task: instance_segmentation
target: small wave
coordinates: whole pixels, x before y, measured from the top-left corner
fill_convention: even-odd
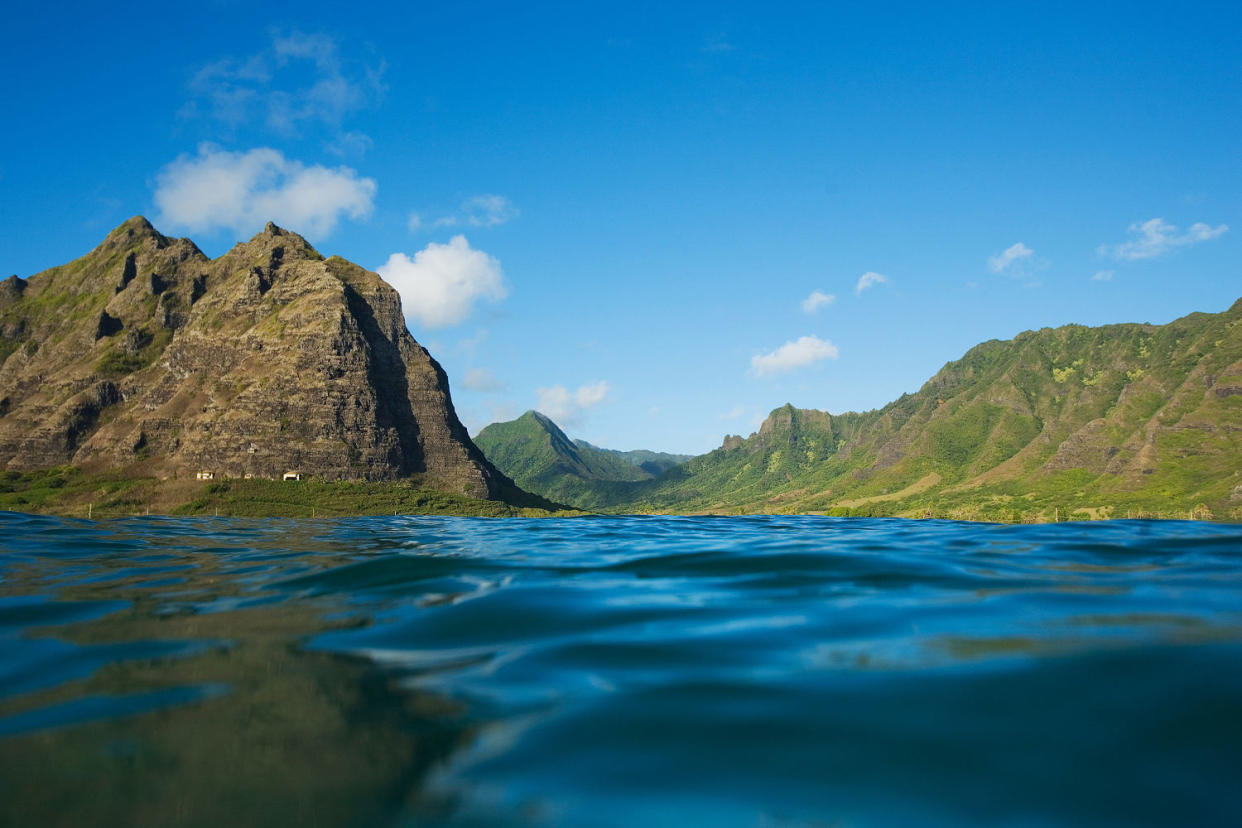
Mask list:
[[[1031,526],[819,517],[606,517],[536,520],[403,517],[305,521],[146,518],[94,523],[0,513],[0,776],[30,782],[6,791],[8,821],[36,823],[71,812],[77,823],[103,822],[104,787],[143,784],[149,822],[173,822],[186,804],[216,815],[221,798],[277,803],[327,824],[387,823],[724,824],[1225,824],[1242,822],[1234,787],[1242,772],[1242,528],[1204,523],[1132,521]]]

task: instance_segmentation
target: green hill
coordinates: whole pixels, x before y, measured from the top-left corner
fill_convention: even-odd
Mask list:
[[[477,441],[489,459],[526,489],[576,505],[619,511],[752,513],[770,512],[929,516],[1006,520],[1138,516],[1242,518],[1242,302],[1220,314],[1195,313],[1166,325],[1126,324],[1092,327],[1075,325],[1024,332],[1011,340],[985,342],[944,367],[919,390],[872,412],[836,414],[784,406],[773,411],[758,431],[747,438],[727,436],[719,449],[675,466],[652,479],[591,469],[608,452],[571,442],[541,414],[486,429]],[[521,428],[538,436],[521,445],[500,438]]]
[[[551,419],[535,411],[528,411],[516,420],[488,425],[476,436],[474,442],[497,468],[527,490],[539,493],[556,501],[584,508],[595,508],[627,499],[631,484],[650,480],[689,457],[641,450],[625,452],[603,449],[581,440],[571,440]]]
[[[1013,519],[1050,519],[1056,516],[1102,517],[1150,514],[1242,519],[1242,304],[1218,314],[1195,313],[1165,325],[1123,324],[1095,327],[1073,325],[1023,333],[1009,341],[987,341],[943,368],[920,389],[876,411],[835,415],[785,406],[774,411],[750,438],[727,437],[721,448],[679,466],[612,505],[625,510],[740,512],[819,512],[861,515],[920,515]]]
[[[602,452],[613,456],[639,468],[647,472],[649,477],[656,477],[674,467],[691,459],[696,455],[666,453],[647,450],[638,450],[624,451],[601,448],[581,439],[575,439],[575,445],[597,452]]]

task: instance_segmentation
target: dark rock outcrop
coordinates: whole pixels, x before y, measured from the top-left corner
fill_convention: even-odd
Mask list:
[[[406,329],[397,292],[373,273],[339,258],[325,259],[301,237],[269,223],[264,232],[211,261],[189,240],[164,237],[140,216],[125,222],[85,257],[24,280],[12,276],[0,284],[0,396],[6,403],[0,418],[0,463],[12,470],[69,464],[86,468],[130,468],[169,478],[195,475],[280,477],[286,470],[331,479],[386,480],[413,478],[423,484],[482,498],[520,500],[526,496],[482,456],[455,415],[444,370]]]

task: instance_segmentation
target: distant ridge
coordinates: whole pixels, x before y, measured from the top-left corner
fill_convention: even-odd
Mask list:
[[[645,478],[603,470],[595,447],[570,441],[543,416],[531,413],[512,423],[492,425],[479,435],[479,445],[498,466],[535,491],[599,509],[625,512],[802,513],[927,516],[1006,520],[1146,516],[1242,519],[1242,302],[1219,314],[1194,313],[1165,325],[1122,324],[1093,327],[1074,325],[1023,332],[1009,341],[986,341],[945,366],[920,389],[872,412],[832,414],[785,405],[773,410],[755,434],[725,436],[720,448]]]
[[[984,342],[944,367],[920,389],[872,412],[835,414],[784,406],[773,411],[755,435],[726,437],[719,449],[685,463],[659,479],[618,493],[610,506],[622,510],[738,512],[799,512],[1016,519],[1141,516],[1242,518],[1242,303],[1241,299],[1224,313],[1194,313],[1165,325],[1122,324],[1093,327],[1074,325],[1023,332],[1011,340]]]
[[[583,508],[592,508],[602,502],[616,500],[615,490],[619,484],[647,481],[689,458],[685,456],[638,450],[626,452],[603,449],[581,440],[571,440],[550,418],[536,411],[528,411],[516,420],[488,425],[474,439],[490,461],[524,488],[554,500]]]
[[[397,292],[373,273],[338,257],[325,258],[300,236],[269,223],[262,232],[212,261],[190,240],[165,237],[141,216],[125,221],[84,257],[25,279],[14,276],[0,283],[0,462],[10,471],[63,466],[157,477],[279,478],[288,472],[334,480],[404,480],[478,498],[536,503],[486,460],[455,415],[444,370],[407,332]]]
[[[689,460],[696,455],[667,453],[647,450],[636,450],[624,451],[602,448],[580,439],[574,439],[575,445],[611,455],[625,462],[638,467],[652,477],[656,477],[668,470]]]

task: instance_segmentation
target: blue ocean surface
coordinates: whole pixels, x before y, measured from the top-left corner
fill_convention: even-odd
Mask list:
[[[0,512],[0,824],[33,825],[1097,826],[1242,824],[1242,527],[1206,523],[1130,521],[1019,526],[929,521],[803,517],[605,517],[568,519],[362,518],[342,520],[128,519],[100,523]]]

